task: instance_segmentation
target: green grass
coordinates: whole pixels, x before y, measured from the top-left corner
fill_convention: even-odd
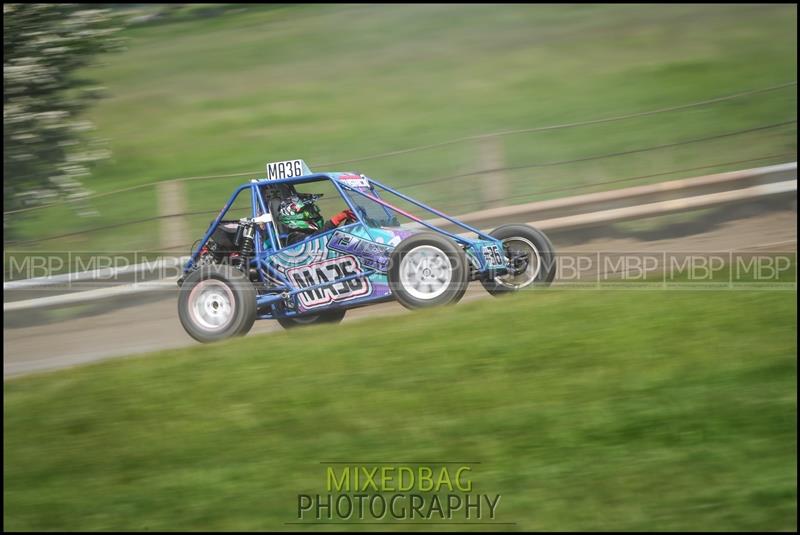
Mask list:
[[[497,520],[525,530],[796,530],[797,490],[796,292],[733,292],[546,291],[381,319],[270,335],[110,362],[4,383],[4,525],[5,529],[130,530],[184,529],[235,530],[291,529],[299,493],[325,493],[324,460],[477,461],[472,477],[478,492],[502,495]]]
[[[311,166],[482,133],[592,119],[682,104],[796,80],[796,6],[694,5],[304,5],[300,6],[242,6],[215,17],[192,18],[191,12],[175,14],[176,22],[131,28],[127,52],[106,57],[87,73],[108,87],[110,96],[88,113],[102,137],[109,139],[114,156],[87,181],[93,191],[102,192],[171,178],[248,171],[260,174],[266,161],[302,156]],[[647,147],[796,119],[796,87],[679,112],[581,128],[502,137],[499,146],[506,164],[513,166],[556,161]],[[732,167],[757,166],[791,159],[796,149],[796,125],[668,149],[563,166],[518,170],[505,175],[515,203],[563,195],[545,192],[559,188],[777,154],[789,155]],[[346,165],[401,187],[419,181],[486,168],[475,141],[430,150]],[[79,219],[65,206],[20,217],[19,238],[30,239],[157,215],[156,192],[151,188],[98,199],[95,204],[102,218]],[[148,249],[160,232],[155,222],[26,246],[35,249]],[[444,210],[462,213],[482,206],[481,177],[473,176],[406,190]],[[242,177],[189,183],[188,210],[218,209]],[[192,232],[201,233],[211,216],[192,219]],[[646,182],[700,174],[690,171],[640,180]]]

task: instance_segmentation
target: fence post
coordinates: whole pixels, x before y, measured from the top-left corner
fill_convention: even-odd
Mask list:
[[[186,194],[184,182],[171,180],[157,183],[157,191],[159,216],[166,216],[186,213]],[[163,217],[160,221],[160,248],[165,251],[177,248],[182,246],[186,247],[189,240],[185,216],[177,216],[173,217]]]
[[[499,137],[488,137],[479,140],[479,169],[496,170],[481,174],[481,188],[483,207],[488,209],[505,205],[504,199],[508,196],[508,187],[506,175],[504,171],[497,170],[505,167],[505,159],[502,141]]]

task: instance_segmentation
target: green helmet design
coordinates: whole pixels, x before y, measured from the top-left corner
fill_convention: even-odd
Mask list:
[[[318,230],[323,227],[324,221],[317,206],[314,201],[318,197],[314,195],[304,198],[294,195],[281,202],[279,213],[279,222],[289,229],[305,231],[310,230]]]

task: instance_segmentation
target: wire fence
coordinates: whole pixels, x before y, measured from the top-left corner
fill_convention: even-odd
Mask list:
[[[312,167],[327,167],[379,159],[438,148],[466,142],[527,133],[535,133],[574,128],[621,121],[681,111],[776,91],[797,86],[797,80],[758,89],[749,90],[679,105],[595,119],[505,131],[462,137],[436,143],[380,153],[362,157],[325,163],[312,163]],[[109,196],[151,187],[162,182],[176,181],[180,182],[238,177],[239,176],[258,176],[262,171],[245,171],[225,174],[193,176],[151,180],[145,183],[125,188],[88,195],[81,200],[88,201]],[[51,207],[57,203],[50,203],[2,212],[5,216],[34,211]],[[483,173],[485,170],[471,173],[449,177],[442,177],[441,180]]]
[[[653,146],[584,157],[550,162],[525,164],[517,166],[505,166],[497,168],[485,169],[440,177],[420,182],[405,185],[401,190],[406,190],[410,188],[444,181],[496,172],[551,167],[616,157],[659,150],[709,141],[746,134],[758,131],[773,129],[797,123],[797,119],[730,132]]]
[[[616,184],[633,182],[652,178],[726,167],[770,160],[783,161],[790,157],[796,159],[796,152],[788,152],[753,158],[736,160],[683,168],[610,180],[577,185],[540,191],[535,193],[530,193],[505,197],[492,200],[509,201],[515,201],[531,197],[557,193],[571,192]],[[450,205],[450,209],[458,209],[467,208],[474,209],[482,205],[483,201],[478,202],[462,203]],[[196,241],[170,247],[163,249],[166,251],[188,249],[191,245],[192,249],[188,251],[190,255],[193,251],[194,245]],[[210,211],[206,213],[218,213],[218,211]]]
[[[749,163],[762,162],[766,160],[781,160],[791,157],[796,159],[796,152],[789,152],[753,158],[683,168],[623,178],[557,188],[547,189],[532,193],[528,193],[487,200],[488,202],[501,201],[514,201],[531,197],[571,192],[606,186],[632,182],[658,177],[705,170]],[[451,204],[450,208],[480,207],[485,201]]]
[[[622,183],[638,181],[656,177],[729,166],[781,158],[796,157],[796,153],[789,152],[753,158],[709,164],[623,178],[576,185],[510,196],[491,200],[496,201],[513,201],[534,196],[539,196],[565,192],[570,192]],[[33,239],[28,240],[8,241],[7,245],[15,246],[22,245],[30,245],[43,242],[113,229],[142,224],[171,218],[201,215],[219,214],[219,209],[210,210],[192,211],[156,216],[112,224],[103,225],[88,229]],[[476,208],[482,205],[484,201],[454,204],[450,205],[450,209],[470,207]],[[428,204],[443,200],[440,198],[431,200]],[[561,163],[572,163],[571,161]],[[180,248],[180,245],[173,248]]]
[[[797,81],[782,84],[726,95],[680,105],[596,119],[462,137],[428,145],[424,145],[346,160],[312,165],[322,167],[327,167],[390,157],[454,145],[459,143],[529,133],[553,131],[621,121],[687,110],[797,86]],[[397,189],[404,192],[419,187],[464,178],[500,172],[550,168],[646,153],[672,148],[710,142],[716,140],[776,129],[797,124],[797,119],[785,121],[667,143],[547,162],[534,162],[517,165],[497,166],[438,177],[403,185]],[[447,205],[449,210],[469,208],[475,209],[488,203],[501,202],[511,203],[532,197],[577,191],[687,172],[787,157],[796,155],[796,151],[711,164],[680,168],[610,180],[564,186],[520,194]],[[132,226],[173,218],[215,214],[220,210],[184,211],[113,223],[48,236],[4,242],[4,246],[23,246]],[[158,186],[163,183],[195,181],[257,175],[254,171],[213,175],[194,176],[154,181],[125,188],[90,195],[83,199],[87,201]],[[52,207],[60,202],[3,212],[7,216]],[[424,200],[431,204],[446,201],[448,196]]]
[[[797,80],[756,90],[750,90],[738,93],[690,103],[681,105],[597,119],[573,122],[547,126],[512,130],[458,138],[451,140],[433,144],[420,146],[353,159],[320,164],[322,166],[338,165],[359,162],[427,150],[465,142],[526,133],[533,133],[588,126],[620,121],[666,113],[680,111],[745,97],[792,87],[797,85]]]

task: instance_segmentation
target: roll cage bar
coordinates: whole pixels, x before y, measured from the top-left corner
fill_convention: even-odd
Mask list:
[[[239,195],[247,189],[250,193],[251,219],[268,214],[265,228],[270,247],[265,250],[262,230],[256,227],[255,252],[249,261],[249,267],[255,267],[261,282],[266,282],[265,274],[269,274],[273,279],[281,281],[281,285],[270,288],[270,292],[277,292],[281,295],[259,295],[257,302],[258,306],[271,305],[300,293],[356,278],[367,277],[373,274],[376,270],[368,269],[361,273],[336,281],[299,289],[293,288],[287,279],[273,268],[267,260],[272,255],[290,246],[283,246],[275,219],[272,215],[262,193],[263,186],[296,185],[329,180],[350,209],[356,216],[359,222],[369,230],[370,226],[364,219],[363,215],[348,194],[360,195],[380,205],[386,210],[403,216],[431,230],[448,236],[463,245],[471,245],[473,241],[438,227],[384,200],[377,195],[376,189],[393,195],[478,236],[482,240],[494,242],[503,247],[499,240],[371,178],[364,177],[372,187],[368,189],[355,187],[337,179],[337,175],[345,173],[313,173],[292,178],[274,179],[254,179],[237,187],[218,215],[212,222],[183,268],[184,275],[194,267],[202,250]],[[302,244],[306,240],[296,243],[292,243],[291,247]],[[259,316],[264,319],[275,317],[271,315]],[[296,314],[288,311],[285,316],[291,316]],[[315,239],[313,235],[306,239]]]

